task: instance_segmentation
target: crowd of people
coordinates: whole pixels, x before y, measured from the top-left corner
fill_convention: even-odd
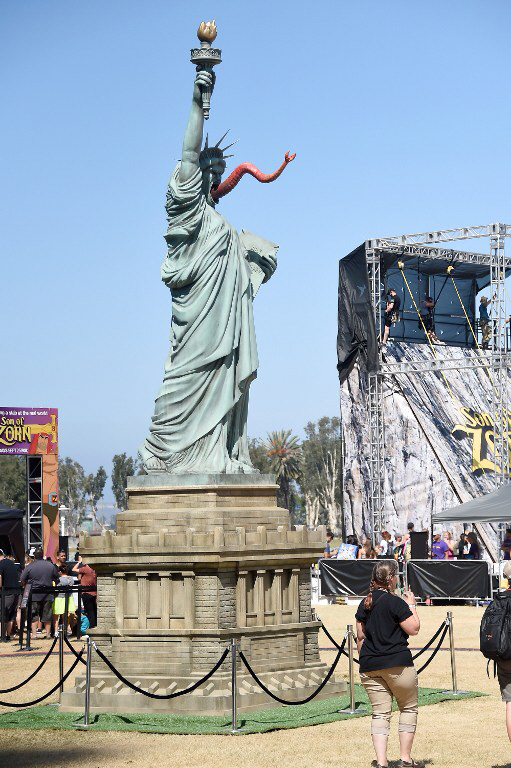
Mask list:
[[[409,522],[407,534],[392,534],[386,530],[382,532],[381,539],[375,546],[370,539],[365,537],[361,543],[355,535],[348,535],[345,541],[340,543],[337,547],[333,546],[334,534],[331,529],[327,529],[327,541],[324,552],[324,558],[349,559],[394,559],[400,563],[406,562],[412,558],[412,535],[414,531],[414,524]],[[443,532],[435,526],[433,538],[429,552],[429,556],[434,560],[456,559],[479,560],[482,554],[481,546],[475,531],[462,532],[457,542],[450,531]],[[511,551],[511,529],[508,529],[503,545],[504,559],[509,559]]]
[[[50,639],[55,636],[60,625],[67,619],[66,629],[71,635],[77,631],[78,591],[70,592],[65,590],[79,583],[84,590],[81,595],[81,631],[95,627],[97,622],[97,606],[96,575],[93,569],[82,561],[81,556],[77,553],[73,562],[68,562],[66,550],[61,549],[55,553],[54,559],[44,558],[42,548],[26,552],[23,570],[15,561],[14,556],[0,551],[0,587],[3,591],[4,619],[4,632],[3,641],[8,642],[18,636],[22,627],[22,597],[26,586],[30,585],[31,625],[31,638]],[[62,592],[55,592],[55,588],[62,588]]]

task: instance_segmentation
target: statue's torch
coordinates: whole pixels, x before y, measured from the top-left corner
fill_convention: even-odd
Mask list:
[[[197,48],[191,49],[191,62],[196,65],[196,71],[206,70],[212,71],[213,66],[221,62],[221,50],[216,48],[211,48],[211,43],[216,39],[217,33],[216,23],[214,19],[212,22],[201,22],[197,32],[198,39],[201,43],[201,48]],[[211,89],[202,87],[202,103],[204,119],[209,119],[211,93]]]

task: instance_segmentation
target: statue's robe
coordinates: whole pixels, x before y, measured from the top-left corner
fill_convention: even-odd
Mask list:
[[[207,201],[201,190],[202,176],[199,170],[184,184],[179,179],[179,163],[170,180],[167,195],[168,230],[166,236],[168,254],[162,266],[162,279],[172,292],[171,348],[165,367],[164,381],[157,398],[149,435],[139,453],[148,471],[152,469],[178,473],[209,473],[254,472],[248,453],[246,429],[249,384],[256,375],[258,364],[253,314],[250,268],[238,233]]]

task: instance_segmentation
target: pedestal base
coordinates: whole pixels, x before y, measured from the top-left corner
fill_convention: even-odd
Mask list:
[[[319,622],[312,620],[310,566],[323,552],[324,529],[312,532],[301,526],[289,528],[288,512],[276,505],[276,485],[269,476],[225,476],[211,477],[152,475],[128,479],[128,510],[118,516],[118,535],[108,532],[100,537],[85,536],[79,545],[83,557],[98,573],[98,627],[89,633],[114,666],[134,684],[158,695],[187,688],[212,669],[234,637],[255,672],[268,687],[287,700],[301,700],[317,689],[329,670],[319,659],[318,644]],[[221,714],[231,713],[231,661],[227,660],[211,679],[191,693],[168,700],[151,699],[124,686],[94,653],[91,680],[91,712],[159,712]],[[238,666],[238,708],[240,712],[277,705]],[[79,711],[83,706],[85,677],[62,695],[61,708],[65,711]],[[321,699],[344,692],[345,683],[331,680],[320,693]]]

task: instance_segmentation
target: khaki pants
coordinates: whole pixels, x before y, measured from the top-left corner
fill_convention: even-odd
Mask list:
[[[371,733],[388,735],[390,730],[390,722],[393,696],[395,698],[400,712],[398,731],[415,732],[416,728],[418,707],[418,685],[416,669],[412,667],[396,667],[368,672],[360,674],[360,679],[365,688],[372,706],[372,714]]]

